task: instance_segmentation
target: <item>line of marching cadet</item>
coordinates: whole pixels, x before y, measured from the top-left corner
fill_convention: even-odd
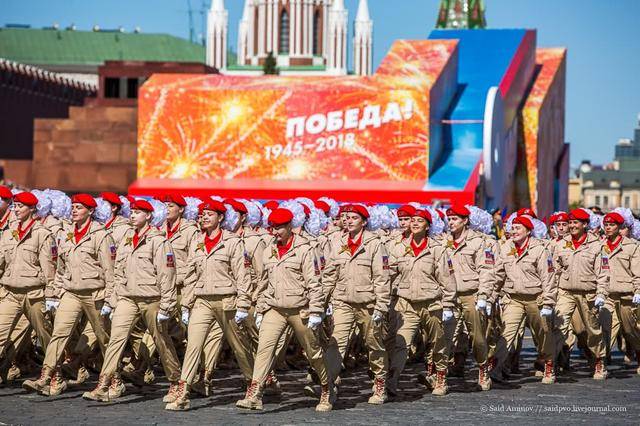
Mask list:
[[[373,383],[369,404],[381,404],[398,393],[398,381],[415,343],[425,349],[426,373],[419,379],[439,397],[448,394],[447,375],[464,376],[464,363],[470,348],[478,368],[477,388],[489,391],[493,380],[504,380],[518,358],[525,328],[529,326],[538,352],[537,368],[543,384],[555,383],[558,371],[569,369],[569,353],[576,344],[589,356],[595,380],[607,378],[606,361],[615,341],[640,362],[640,245],[640,224],[627,209],[617,209],[601,218],[586,209],[555,213],[545,225],[529,208],[510,215],[501,238],[492,237],[493,216],[478,207],[454,205],[444,210],[412,203],[393,210],[384,205],[341,204],[329,198],[261,202],[212,197],[201,200],[173,193],[150,200],[104,192],[98,199],[84,193],[70,197],[57,190],[18,192],[0,186],[0,370],[3,382],[19,378],[18,359],[34,337],[45,357],[39,378],[22,382],[26,390],[50,396],[64,392],[70,384],[88,380],[87,359],[98,347],[103,359],[97,386],[82,396],[87,400],[113,401],[125,393],[124,378],[138,384],[156,354],[171,385],[164,399],[167,410],[189,410],[191,393],[210,395],[213,372],[225,340],[233,353],[246,383],[246,396],[237,402],[238,408],[262,409],[262,393],[280,389],[274,365],[294,336],[305,353],[314,383],[304,389],[320,399],[316,411],[331,411],[336,400],[346,355],[355,339],[365,347]],[[173,341],[187,341],[182,362]],[[126,348],[133,354],[123,363]]]

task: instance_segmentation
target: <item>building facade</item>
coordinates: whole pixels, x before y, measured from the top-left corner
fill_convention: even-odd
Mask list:
[[[639,116],[633,139],[620,139],[615,148],[615,158],[613,163],[605,167],[594,167],[587,163],[583,165],[583,170],[581,174],[583,203],[588,206],[597,206],[607,211],[619,206],[632,209],[636,214],[640,214],[640,114]]]

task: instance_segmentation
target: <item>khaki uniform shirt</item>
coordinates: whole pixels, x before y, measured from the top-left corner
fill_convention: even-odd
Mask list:
[[[594,292],[603,297],[608,296],[609,286],[609,270],[603,268],[603,262],[604,252],[601,240],[589,232],[585,242],[576,249],[574,247],[571,236],[567,236],[557,242],[554,257],[554,263],[558,269],[559,279],[559,288],[569,291],[575,291]]]
[[[429,238],[426,246],[416,257],[410,244],[412,239],[406,239],[395,245],[390,252],[390,264],[393,286],[397,291],[397,295],[412,302],[431,300],[442,301],[443,307],[451,308],[455,305],[456,287],[452,261],[447,255],[444,247]]]
[[[106,230],[104,226],[93,220],[85,235],[76,243],[73,231],[69,231],[58,247],[58,256],[55,280],[57,296],[61,297],[66,291],[75,292],[93,290],[94,300],[109,300],[113,290],[114,265],[116,254],[116,247],[110,232]]]
[[[324,300],[320,278],[320,270],[310,242],[300,235],[295,235],[290,249],[280,259],[275,237],[272,239],[263,252],[263,262],[264,268],[262,273],[260,286],[265,289],[259,295],[256,310],[262,314],[271,308],[280,308],[284,309],[299,308],[313,313],[320,314],[324,313]]]
[[[389,308],[391,291],[388,253],[380,238],[370,232],[365,230],[362,235],[362,240],[360,245],[352,256],[348,246],[348,234],[344,234],[341,238],[340,243],[334,246],[322,275],[323,288],[326,298],[350,304],[365,304],[370,305],[380,312],[387,312]]]
[[[106,229],[110,231],[116,247],[120,246],[120,243],[125,236],[132,228],[129,222],[129,220],[122,216],[117,215],[111,224]]]
[[[184,280],[187,273],[188,260],[191,249],[200,233],[199,229],[195,225],[194,223],[184,219],[180,219],[179,228],[169,239],[176,261],[176,283],[179,288],[183,287]],[[164,235],[167,236],[167,228],[164,224],[162,231],[164,231]]]
[[[263,253],[267,244],[264,239],[263,234],[261,234],[249,227],[244,227],[241,237],[244,247],[244,253],[245,267],[249,274],[251,283],[250,288],[251,299],[253,304],[257,303],[259,292],[259,282],[263,269]]]
[[[160,312],[169,317],[175,309],[177,301],[175,255],[174,255],[170,244],[162,232],[147,225],[147,230],[143,230],[137,246],[133,246],[134,229],[130,230],[125,236],[117,250],[115,269],[115,295],[117,299],[122,297],[160,299]],[[115,305],[110,302],[111,307]]]
[[[557,298],[557,283],[553,258],[544,241],[533,238],[530,238],[527,246],[521,256],[518,256],[514,243],[510,240],[500,246],[500,267],[504,269],[505,278],[503,289],[505,293],[512,295],[542,295],[542,304],[549,307],[555,306]]]
[[[624,236],[617,247],[611,252],[605,241],[603,248],[605,255],[606,263],[603,268],[609,268],[610,272],[610,281],[609,292],[612,293],[640,294],[640,244],[634,240]]]
[[[248,310],[251,305],[251,285],[249,272],[245,265],[245,249],[242,241],[236,234],[223,230],[219,242],[207,253],[204,234],[199,234],[194,241],[190,252],[186,278],[183,292],[182,305],[191,308],[197,296],[235,296],[229,303],[228,310],[239,309]]]

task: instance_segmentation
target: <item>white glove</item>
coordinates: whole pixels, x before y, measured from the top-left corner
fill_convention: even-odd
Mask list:
[[[543,317],[548,317],[552,315],[553,313],[553,309],[549,307],[543,307],[540,311],[540,315]]]
[[[308,323],[308,328],[315,330],[321,324],[322,320],[321,316],[316,314],[313,314],[309,316]]]
[[[602,308],[605,304],[605,299],[599,296],[595,298],[594,304],[598,309]]]
[[[476,310],[479,311],[485,311],[485,313],[487,308],[487,304],[486,300],[482,299],[478,299],[476,303]]]
[[[105,304],[104,304],[101,309],[101,315],[104,316],[108,316],[112,312],[112,308],[109,305]]]
[[[45,310],[48,311],[57,310],[57,309],[59,306],[60,302],[57,300],[46,300],[45,303]]]
[[[442,321],[445,322],[450,321],[452,318],[453,320],[454,315],[453,311],[446,309],[442,311]]]
[[[188,325],[189,319],[189,310],[185,308],[183,308],[182,310],[181,321],[184,323],[182,324]]]
[[[166,321],[170,319],[170,316],[165,315],[160,312],[158,312],[157,317],[157,321],[160,322]]]
[[[326,311],[326,316],[332,316],[333,312],[333,309],[332,304],[328,304]]]
[[[487,316],[490,316],[492,311],[492,304],[487,304],[485,309]]]
[[[638,305],[640,304],[640,294],[634,294],[632,303]]]
[[[383,318],[383,315],[380,311],[376,310],[375,309],[372,315],[372,321],[377,324],[381,322]]]
[[[245,311],[237,310],[235,316],[235,322],[238,324],[242,323],[249,315],[249,313]]]
[[[257,314],[255,320],[255,324],[257,329],[260,329],[263,318],[263,315],[261,314]]]

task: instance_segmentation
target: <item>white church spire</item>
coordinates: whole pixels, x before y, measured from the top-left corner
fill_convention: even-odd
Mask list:
[[[329,12],[328,47],[328,57],[327,70],[330,74],[339,75],[347,75],[347,37],[348,11],[345,9],[343,0],[334,0]]]
[[[227,44],[228,22],[228,12],[225,8],[224,4],[224,0],[213,0],[208,14],[207,25],[206,52],[206,64],[221,70],[225,69],[227,65]]]
[[[355,23],[353,44],[354,54],[354,70],[357,75],[372,75],[372,56],[373,22],[370,18],[367,0],[360,0]]]
[[[244,8],[242,18],[239,23],[238,34],[238,50],[237,55],[238,65],[246,65],[246,61],[249,53],[249,42],[250,38],[249,35],[251,27],[250,25],[251,17],[251,8],[252,0],[245,0]]]

